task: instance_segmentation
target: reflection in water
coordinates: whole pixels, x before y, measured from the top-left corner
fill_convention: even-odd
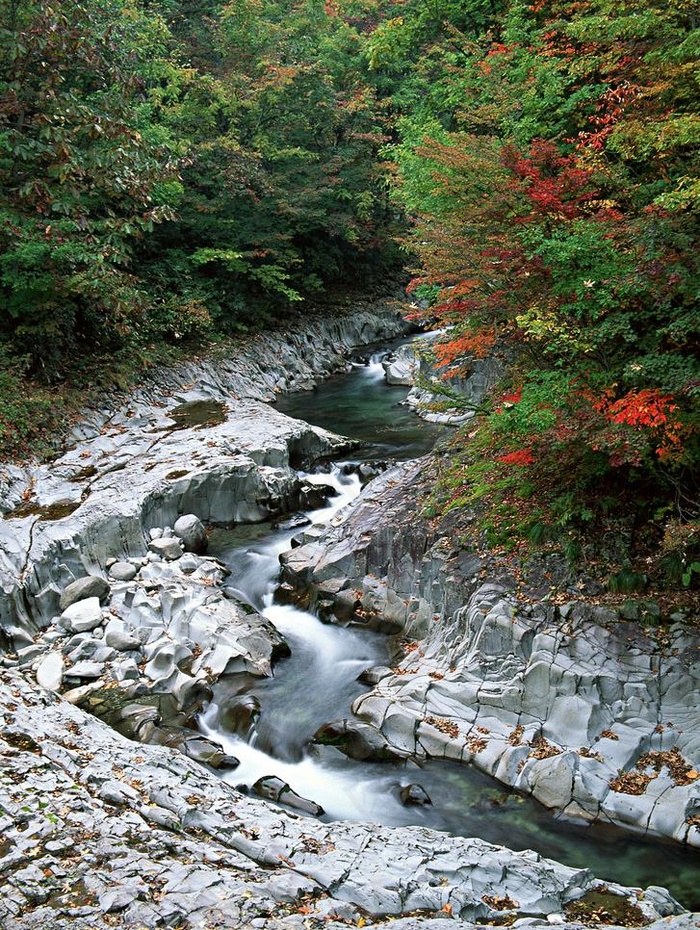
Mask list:
[[[278,399],[276,405],[281,412],[361,441],[363,445],[362,457],[366,461],[376,461],[390,457],[394,459],[411,459],[427,453],[444,430],[441,426],[421,421],[412,410],[402,403],[406,399],[407,387],[386,385],[381,359],[388,353],[384,350],[373,353],[368,364],[354,368],[349,374],[336,376],[323,383],[316,391],[282,395]]]
[[[266,524],[213,533],[210,549],[233,570],[227,586],[271,620],[288,642],[292,655],[277,664],[272,678],[261,679],[248,675],[230,676],[216,684],[213,702],[201,720],[201,729],[241,761],[239,767],[223,776],[230,784],[250,786],[262,776],[276,775],[288,783],[295,792],[324,806],[324,820],[343,819],[368,820],[390,825],[420,824],[464,836],[474,836],[515,849],[533,848],[544,855],[577,867],[589,867],[602,879],[634,885],[664,884],[687,906],[700,906],[698,855],[676,847],[644,842],[613,829],[580,827],[558,821],[530,799],[520,797],[469,766],[433,761],[421,768],[414,764],[361,763],[351,760],[332,747],[310,745],[314,733],[323,725],[349,716],[351,701],[366,689],[356,679],[365,668],[389,662],[390,646],[380,634],[328,626],[299,608],[273,603],[279,572],[279,554],[290,547],[291,531],[274,531]],[[415,439],[416,421],[407,426],[407,446],[401,446],[401,439],[386,439],[381,422],[390,420],[398,435],[404,431],[391,394],[386,394],[376,362],[330,384],[317,392],[305,398],[306,407],[294,414],[356,438],[369,439],[373,456],[405,457],[405,448],[426,452],[433,440]],[[316,523],[326,523],[360,492],[359,478],[338,465],[331,474],[309,475],[309,480],[332,485],[337,494],[311,516]],[[433,802],[429,807],[404,807],[399,798],[400,788],[415,783],[423,785]],[[290,413],[286,397],[280,407]]]

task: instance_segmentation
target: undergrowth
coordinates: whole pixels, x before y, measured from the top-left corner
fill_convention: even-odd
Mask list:
[[[440,519],[451,513],[470,515],[469,536],[484,551],[524,563],[535,555],[551,554],[567,563],[572,574],[584,572],[611,594],[620,595],[672,589],[691,591],[700,589],[700,522],[696,505],[678,506],[678,485],[668,476],[659,476],[652,482],[647,471],[628,464],[612,468],[607,456],[580,443],[554,441],[547,423],[527,422],[527,445],[523,447],[522,430],[511,412],[516,403],[501,400],[486,417],[468,422],[444,445],[438,458],[435,483],[423,508],[425,517]]]

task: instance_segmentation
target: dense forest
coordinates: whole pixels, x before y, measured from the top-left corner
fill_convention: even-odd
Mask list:
[[[692,589],[700,579],[699,292],[700,126],[700,0],[303,0],[289,5],[272,0],[0,0],[0,439],[5,456],[41,453],[62,415],[61,398],[126,380],[167,354],[267,325],[338,290],[409,271],[408,295],[422,324],[449,328],[436,353],[448,396],[451,378],[468,372],[474,359],[496,351],[509,360],[507,382],[453,442],[432,503],[437,512],[476,506],[490,547],[516,551],[552,547],[574,562],[594,563],[611,541],[605,570],[610,589],[621,593],[666,584]]]

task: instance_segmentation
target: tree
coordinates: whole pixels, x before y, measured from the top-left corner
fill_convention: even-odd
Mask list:
[[[473,41],[460,40],[464,63],[457,68],[452,54],[443,56],[443,102],[453,100],[452,125],[442,110],[428,115],[419,107],[402,124],[404,140],[394,148],[396,195],[414,221],[410,245],[419,262],[413,286],[433,300],[422,316],[452,327],[436,351],[447,376],[469,367],[471,357],[504,340],[518,352],[518,403],[495,413],[488,425],[496,484],[510,466],[509,487],[537,487],[550,505],[549,521],[556,523],[558,503],[578,495],[580,506],[560,505],[570,528],[573,514],[602,514],[595,495],[604,487],[635,511],[672,513],[683,522],[698,520],[698,339],[697,178],[698,87],[695,81],[698,12],[678,5],[541,1],[529,8],[512,1],[501,20]]]
[[[158,21],[143,16],[127,2],[109,0],[97,7],[70,0],[57,4],[12,0],[4,3],[0,35],[0,280],[3,300],[0,334],[49,377],[64,365],[64,353],[89,344],[104,352],[119,345],[137,325],[146,303],[142,289],[128,267],[134,242],[157,223],[173,215],[165,196],[168,180],[176,177],[176,168],[166,145],[157,144],[139,124],[139,107],[146,99],[146,74],[151,54],[160,42]]]

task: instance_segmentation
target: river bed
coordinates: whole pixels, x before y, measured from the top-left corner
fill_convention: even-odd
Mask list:
[[[590,867],[601,879],[635,885],[664,884],[687,908],[700,908],[700,856],[677,846],[646,841],[613,828],[578,826],[558,820],[533,800],[518,795],[467,765],[432,761],[424,766],[356,762],[330,747],[311,745],[312,736],[322,726],[349,716],[352,701],[366,689],[357,679],[366,668],[391,662],[392,642],[383,635],[323,624],[311,614],[275,601],[280,553],[288,549],[295,530],[274,530],[269,523],[214,531],[209,549],[230,567],[229,587],[273,622],[290,645],[291,656],[277,663],[272,679],[230,676],[216,684],[213,701],[201,721],[201,729],[241,761],[239,767],[223,777],[232,784],[249,788],[260,777],[276,775],[302,796],[324,807],[323,820],[368,820],[394,826],[418,824],[464,836],[476,836],[517,850],[530,848],[574,867]],[[389,386],[383,381],[382,348],[348,374],[331,379],[314,391],[280,398],[281,411],[356,439],[362,444],[354,463],[335,463],[331,470],[310,476],[310,480],[333,486],[336,492],[326,507],[309,514],[314,523],[328,523],[361,491],[356,463],[411,458],[429,451],[443,428],[424,423],[402,404],[407,388]],[[433,803],[429,806],[404,806],[400,799],[400,788],[413,784],[423,786]],[[243,699],[259,703],[260,711],[242,729],[238,709]]]

